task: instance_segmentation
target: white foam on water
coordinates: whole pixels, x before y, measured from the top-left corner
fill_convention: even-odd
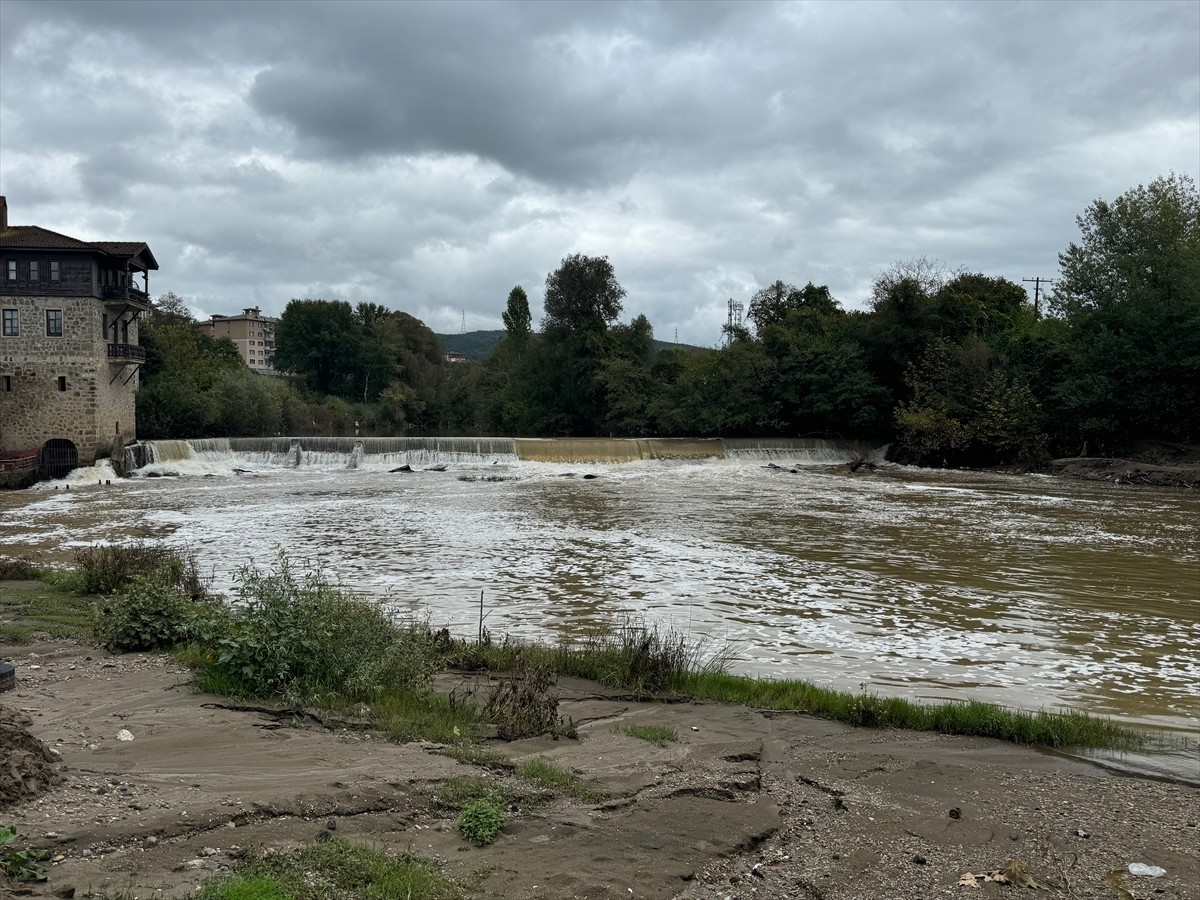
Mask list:
[[[214,447],[181,462],[219,468],[221,477],[137,478],[106,490],[44,498],[0,518],[0,543],[52,528],[62,541],[118,540],[122,528],[159,533],[171,544],[190,547],[226,590],[238,565],[270,565],[279,550],[407,613],[417,608],[461,634],[475,633],[480,590],[484,592],[489,629],[521,638],[567,638],[592,625],[637,615],[736,650],[738,670],[770,677],[803,677],[848,690],[869,689],[915,697],[979,698],[1027,708],[1070,706],[1150,722],[1195,723],[1200,627],[1193,603],[1177,585],[1200,546],[1192,524],[1200,503],[1143,492],[1116,494],[1108,486],[1039,481],[1031,493],[1022,478],[895,469],[866,474],[810,469],[794,474],[743,460],[562,464],[475,457],[445,462],[446,472],[388,473],[384,454],[367,454],[352,471],[332,453],[329,465],[249,467],[239,453]],[[121,499],[88,521],[88,507]]]

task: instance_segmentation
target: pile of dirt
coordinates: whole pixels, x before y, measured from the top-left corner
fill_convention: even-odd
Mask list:
[[[1048,467],[1051,474],[1069,476],[1086,480],[1105,481],[1117,484],[1136,484],[1163,487],[1200,489],[1200,465],[1192,464],[1159,465],[1127,459],[1092,457],[1075,457],[1053,460]]]
[[[44,743],[32,735],[28,729],[33,721],[19,712],[0,705],[0,809],[37,796],[63,781],[58,771],[58,759]]]

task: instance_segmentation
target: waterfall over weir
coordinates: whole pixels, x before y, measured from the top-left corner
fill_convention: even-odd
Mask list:
[[[419,468],[445,464],[484,465],[498,462],[619,463],[644,460],[696,460],[725,458],[805,466],[839,465],[863,460],[881,462],[887,447],[858,441],[831,441],[813,438],[706,439],[688,438],[537,438],[395,437],[277,437],[273,438],[219,438],[146,442],[126,448],[126,465],[129,472],[144,469],[146,474],[219,474],[242,466],[269,468],[316,466],[331,468],[380,468],[407,465]]]
[[[843,440],[833,441],[821,438],[722,438],[726,458],[746,460],[758,460],[799,465],[838,465],[861,461],[879,463],[884,461],[887,446],[859,440]]]

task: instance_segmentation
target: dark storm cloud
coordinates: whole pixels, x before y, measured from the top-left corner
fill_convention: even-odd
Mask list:
[[[921,255],[1011,278],[1052,273],[1056,255],[1074,235],[1074,218],[1095,196],[1111,196],[1174,168],[1195,175],[1200,154],[1200,7],[1188,2],[1037,4],[496,3],[38,2],[0,2],[0,178],[15,218],[85,235],[147,238],[164,266],[158,279],[208,312],[229,312],[255,302],[276,313],[290,297],[320,294],[401,306],[441,329],[495,326],[509,287],[523,283],[536,307],[545,275],[570,251],[610,256],[628,293],[627,313],[645,312],[663,336],[712,343],[730,295],[743,299],[768,280],[826,282],[847,306],[867,298],[872,278],[895,259]]]

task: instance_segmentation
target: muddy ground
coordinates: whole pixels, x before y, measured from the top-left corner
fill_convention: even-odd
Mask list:
[[[0,704],[28,718],[27,730],[54,751],[62,781],[39,796],[0,808],[0,822],[15,825],[53,856],[48,883],[13,887],[39,897],[125,892],[137,898],[187,896],[203,878],[227,870],[246,848],[290,847],[328,834],[434,857],[474,896],[492,898],[822,898],[826,899],[1021,896],[1029,890],[991,882],[959,887],[963,873],[982,874],[1015,860],[1054,896],[1118,898],[1105,874],[1137,861],[1165,868],[1162,877],[1121,877],[1134,898],[1200,898],[1200,789],[1117,775],[1084,762],[985,740],[891,731],[858,730],[823,720],[715,704],[651,704],[610,696],[595,684],[563,680],[561,711],[579,723],[579,741],[540,739],[493,745],[517,761],[540,755],[579,774],[610,799],[585,803],[564,798],[508,810],[508,823],[495,845],[477,849],[458,835],[455,816],[434,802],[441,780],[458,776],[503,777],[457,763],[426,744],[393,745],[357,728],[294,720],[193,691],[186,671],[159,655],[114,656],[69,642],[0,649],[18,667],[16,688],[0,695]],[[619,732],[628,723],[673,725],[681,740],[662,748]]]

